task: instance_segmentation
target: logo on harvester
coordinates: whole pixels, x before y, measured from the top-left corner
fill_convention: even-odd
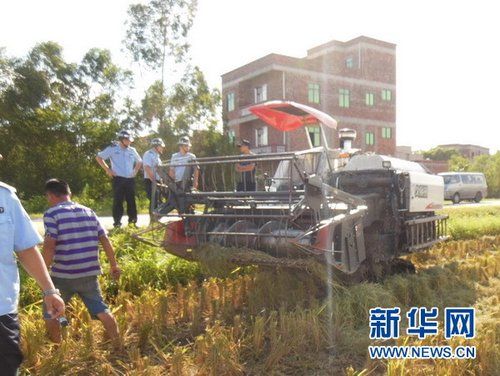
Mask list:
[[[415,197],[423,198],[427,198],[428,196],[428,186],[426,185],[418,185],[418,183],[415,187]]]
[[[450,346],[369,346],[370,357],[374,359],[473,359],[477,356],[475,346],[458,346],[454,349]],[[401,311],[399,307],[385,308],[378,307],[369,310],[369,317],[370,339],[379,340],[385,340],[396,339],[400,337]],[[444,338],[462,337],[466,339],[475,338],[475,309],[468,307],[449,307],[444,309],[443,324]],[[424,339],[428,336],[436,336],[439,331],[439,307],[411,307],[406,314],[406,335]]]

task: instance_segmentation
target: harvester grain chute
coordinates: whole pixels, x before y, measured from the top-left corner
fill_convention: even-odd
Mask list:
[[[198,260],[198,250],[210,244],[234,251],[228,253],[230,262],[241,265],[252,264],[306,269],[314,262],[327,266],[337,275],[347,280],[355,281],[379,276],[400,263],[399,256],[412,252],[423,250],[446,238],[446,217],[434,214],[443,204],[443,182],[441,177],[429,174],[417,163],[365,152],[350,148],[356,132],[347,128],[339,130],[341,149],[329,149],[326,135],[336,129],[337,123],[332,117],[316,109],[295,102],[274,101],[251,107],[250,112],[271,126],[283,132],[304,129],[303,137],[311,144],[306,126],[319,126],[322,146],[301,151],[202,158],[184,165],[187,169],[200,168],[199,191],[182,188],[169,177],[170,161],[160,166],[158,171],[163,180],[155,186],[157,200],[152,211],[159,220],[156,225],[136,234],[139,239],[165,248],[167,252],[189,260]],[[234,166],[240,163],[254,164],[258,173],[255,191],[238,191],[238,175]],[[164,232],[162,236],[152,236],[160,231]]]

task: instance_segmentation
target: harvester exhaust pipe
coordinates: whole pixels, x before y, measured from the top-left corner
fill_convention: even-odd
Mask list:
[[[343,128],[339,130],[340,148],[342,150],[348,151],[352,149],[352,144],[353,142],[356,138],[357,134],[355,130],[353,129],[347,128]]]

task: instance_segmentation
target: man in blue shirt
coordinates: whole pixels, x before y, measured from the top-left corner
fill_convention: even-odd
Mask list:
[[[120,131],[118,134],[118,143],[114,143],[98,153],[96,159],[99,164],[113,180],[113,209],[114,227],[120,227],[123,214],[123,202],[127,201],[127,207],[128,223],[134,225],[137,221],[137,210],[135,198],[135,177],[142,165],[142,160],[134,147],[130,146],[133,141],[131,134],[127,131]],[[105,161],[109,159],[111,162],[111,169]]]
[[[44,301],[48,313],[53,319],[64,315],[64,304],[59,295],[59,291],[55,289],[41,256],[36,247],[42,240],[15,193],[15,189],[5,184],[0,181],[0,374],[7,376],[16,375],[23,357],[19,345],[19,324],[17,312],[20,284],[15,254],[25,269],[37,282],[43,291]]]
[[[178,144],[179,148],[179,152],[173,154],[170,163],[169,176],[175,180],[177,186],[183,191],[188,191],[191,187],[196,190],[198,189],[199,171],[199,165],[186,165],[196,162],[196,156],[190,152],[191,144],[188,137],[185,136],[180,138]]]
[[[146,193],[150,203],[149,207],[150,219],[152,222],[154,219],[152,214],[152,210],[157,201],[157,197],[152,198],[153,184],[155,184],[161,180],[161,178],[158,172],[158,167],[161,163],[160,155],[164,152],[165,144],[161,138],[155,138],[150,141],[151,148],[145,153],[143,157],[144,179]]]

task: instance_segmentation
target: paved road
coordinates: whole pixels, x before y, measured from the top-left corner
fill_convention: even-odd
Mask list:
[[[482,201],[479,203],[472,202],[468,201],[464,201],[458,204],[454,204],[450,203],[449,204],[445,204],[444,208],[453,208],[474,207],[479,207],[496,206],[500,206],[500,200],[498,199],[491,199],[493,200],[488,200]]]
[[[149,214],[138,214],[138,220],[137,225],[140,227],[144,227],[148,226],[149,222]],[[110,216],[102,216],[98,218],[100,218],[101,222],[105,228],[109,230],[109,229],[113,228],[113,218]],[[35,218],[34,221],[38,231],[42,234],[44,231],[43,226],[43,222],[42,218]],[[123,216],[122,219],[122,226],[126,226],[128,222],[128,216]]]

